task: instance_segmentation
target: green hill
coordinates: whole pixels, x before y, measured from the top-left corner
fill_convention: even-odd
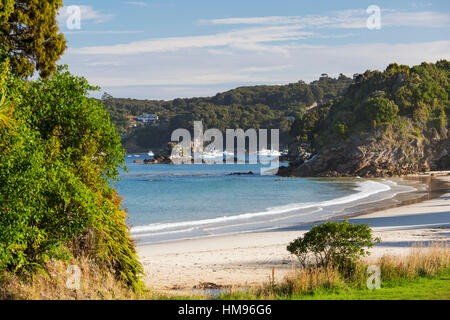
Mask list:
[[[246,129],[251,128],[280,129],[280,144],[288,144],[291,139],[289,132],[293,117],[300,117],[305,113],[305,109],[315,103],[323,103],[331,101],[342,94],[352,82],[351,78],[341,75],[337,78],[331,78],[324,73],[320,79],[309,84],[302,81],[286,85],[270,86],[254,86],[242,87],[218,94],[212,97],[176,99],[169,101],[144,100],[112,98],[105,95],[104,104],[123,139],[124,147],[130,152],[162,149],[169,142],[172,131],[178,128],[186,128],[192,130],[194,120],[201,120],[206,128],[217,128],[223,131],[228,128],[239,128]],[[132,128],[132,119],[143,113],[158,114],[159,120],[158,127],[149,125]]]
[[[435,64],[423,63],[417,66],[409,67],[404,65],[390,64],[384,72],[376,71],[368,71],[355,77],[355,81],[341,98],[313,110],[295,121],[291,129],[291,135],[296,136],[297,150],[309,151],[314,156],[305,163],[299,162],[282,171],[282,175],[309,176],[344,176],[348,175],[371,176],[396,175],[435,169],[449,168],[449,125],[448,118],[450,110],[448,97],[450,65],[448,61],[442,60]]]

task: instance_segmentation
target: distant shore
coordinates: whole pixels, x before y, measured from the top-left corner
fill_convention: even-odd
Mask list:
[[[208,283],[220,286],[247,286],[258,285],[268,280],[274,267],[276,280],[281,280],[286,273],[297,265],[296,260],[286,250],[287,244],[310,229],[311,224],[265,232],[230,235],[138,246],[138,253],[146,271],[145,281],[150,288],[160,291],[170,291],[177,290],[188,291],[202,283]],[[411,199],[405,198],[400,205],[389,204],[384,210],[368,208],[358,213],[358,216],[350,217],[350,223],[370,223],[375,235],[381,237],[382,242],[371,250],[372,254],[369,259],[380,257],[384,254],[405,255],[413,245],[426,244],[435,241],[443,241],[450,242],[450,194],[449,190],[450,178],[449,171],[419,176],[427,180],[436,187],[435,194],[424,193],[422,197]],[[431,196],[437,196],[428,200]]]

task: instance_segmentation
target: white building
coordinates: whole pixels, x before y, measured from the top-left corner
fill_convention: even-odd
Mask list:
[[[155,114],[141,114],[143,115],[139,115],[138,120],[144,123],[149,123],[154,122],[159,120],[159,117]]]

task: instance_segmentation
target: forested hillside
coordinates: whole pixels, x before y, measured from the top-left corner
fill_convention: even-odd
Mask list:
[[[309,84],[302,81],[286,85],[274,86],[256,86],[242,87],[218,94],[212,97],[177,99],[170,101],[142,100],[110,98],[104,100],[105,109],[110,113],[111,119],[116,125],[120,133],[125,136],[124,145],[128,151],[143,151],[149,149],[157,149],[166,145],[173,130],[180,128],[192,129],[194,119],[203,121],[205,128],[217,128],[223,131],[228,128],[240,128],[244,129],[253,128],[279,128],[281,143],[286,145],[290,140],[289,130],[293,120],[287,117],[299,117],[303,115],[306,108],[316,103],[320,104],[331,101],[342,94],[352,82],[352,79],[341,74],[338,78],[332,78],[323,73],[320,79]],[[143,113],[153,113],[159,115],[160,123],[158,127],[146,126],[135,128],[130,128],[130,118],[135,117]]]
[[[450,89],[449,84],[450,63],[444,59],[435,64],[425,63],[411,67],[394,64],[389,65],[385,71],[368,71],[355,77],[355,81],[341,98],[313,110],[294,122],[290,133],[297,138],[297,147],[313,153],[313,158],[306,163],[296,163],[282,174],[306,176],[325,175],[386,175],[403,174],[420,171],[449,168],[449,138],[448,133],[449,125],[448,118],[450,110],[448,97]]]

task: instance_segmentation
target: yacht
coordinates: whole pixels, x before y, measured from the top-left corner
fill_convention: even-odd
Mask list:
[[[258,155],[261,156],[273,156],[278,157],[276,156],[281,156],[281,153],[279,151],[275,150],[268,150],[264,148],[258,152]]]
[[[227,158],[228,157],[233,157],[234,156],[234,152],[232,152],[224,151],[223,154],[223,156]]]
[[[215,149],[211,150],[213,151],[205,152],[202,153],[203,158],[212,159],[220,158],[222,157],[224,153]]]

